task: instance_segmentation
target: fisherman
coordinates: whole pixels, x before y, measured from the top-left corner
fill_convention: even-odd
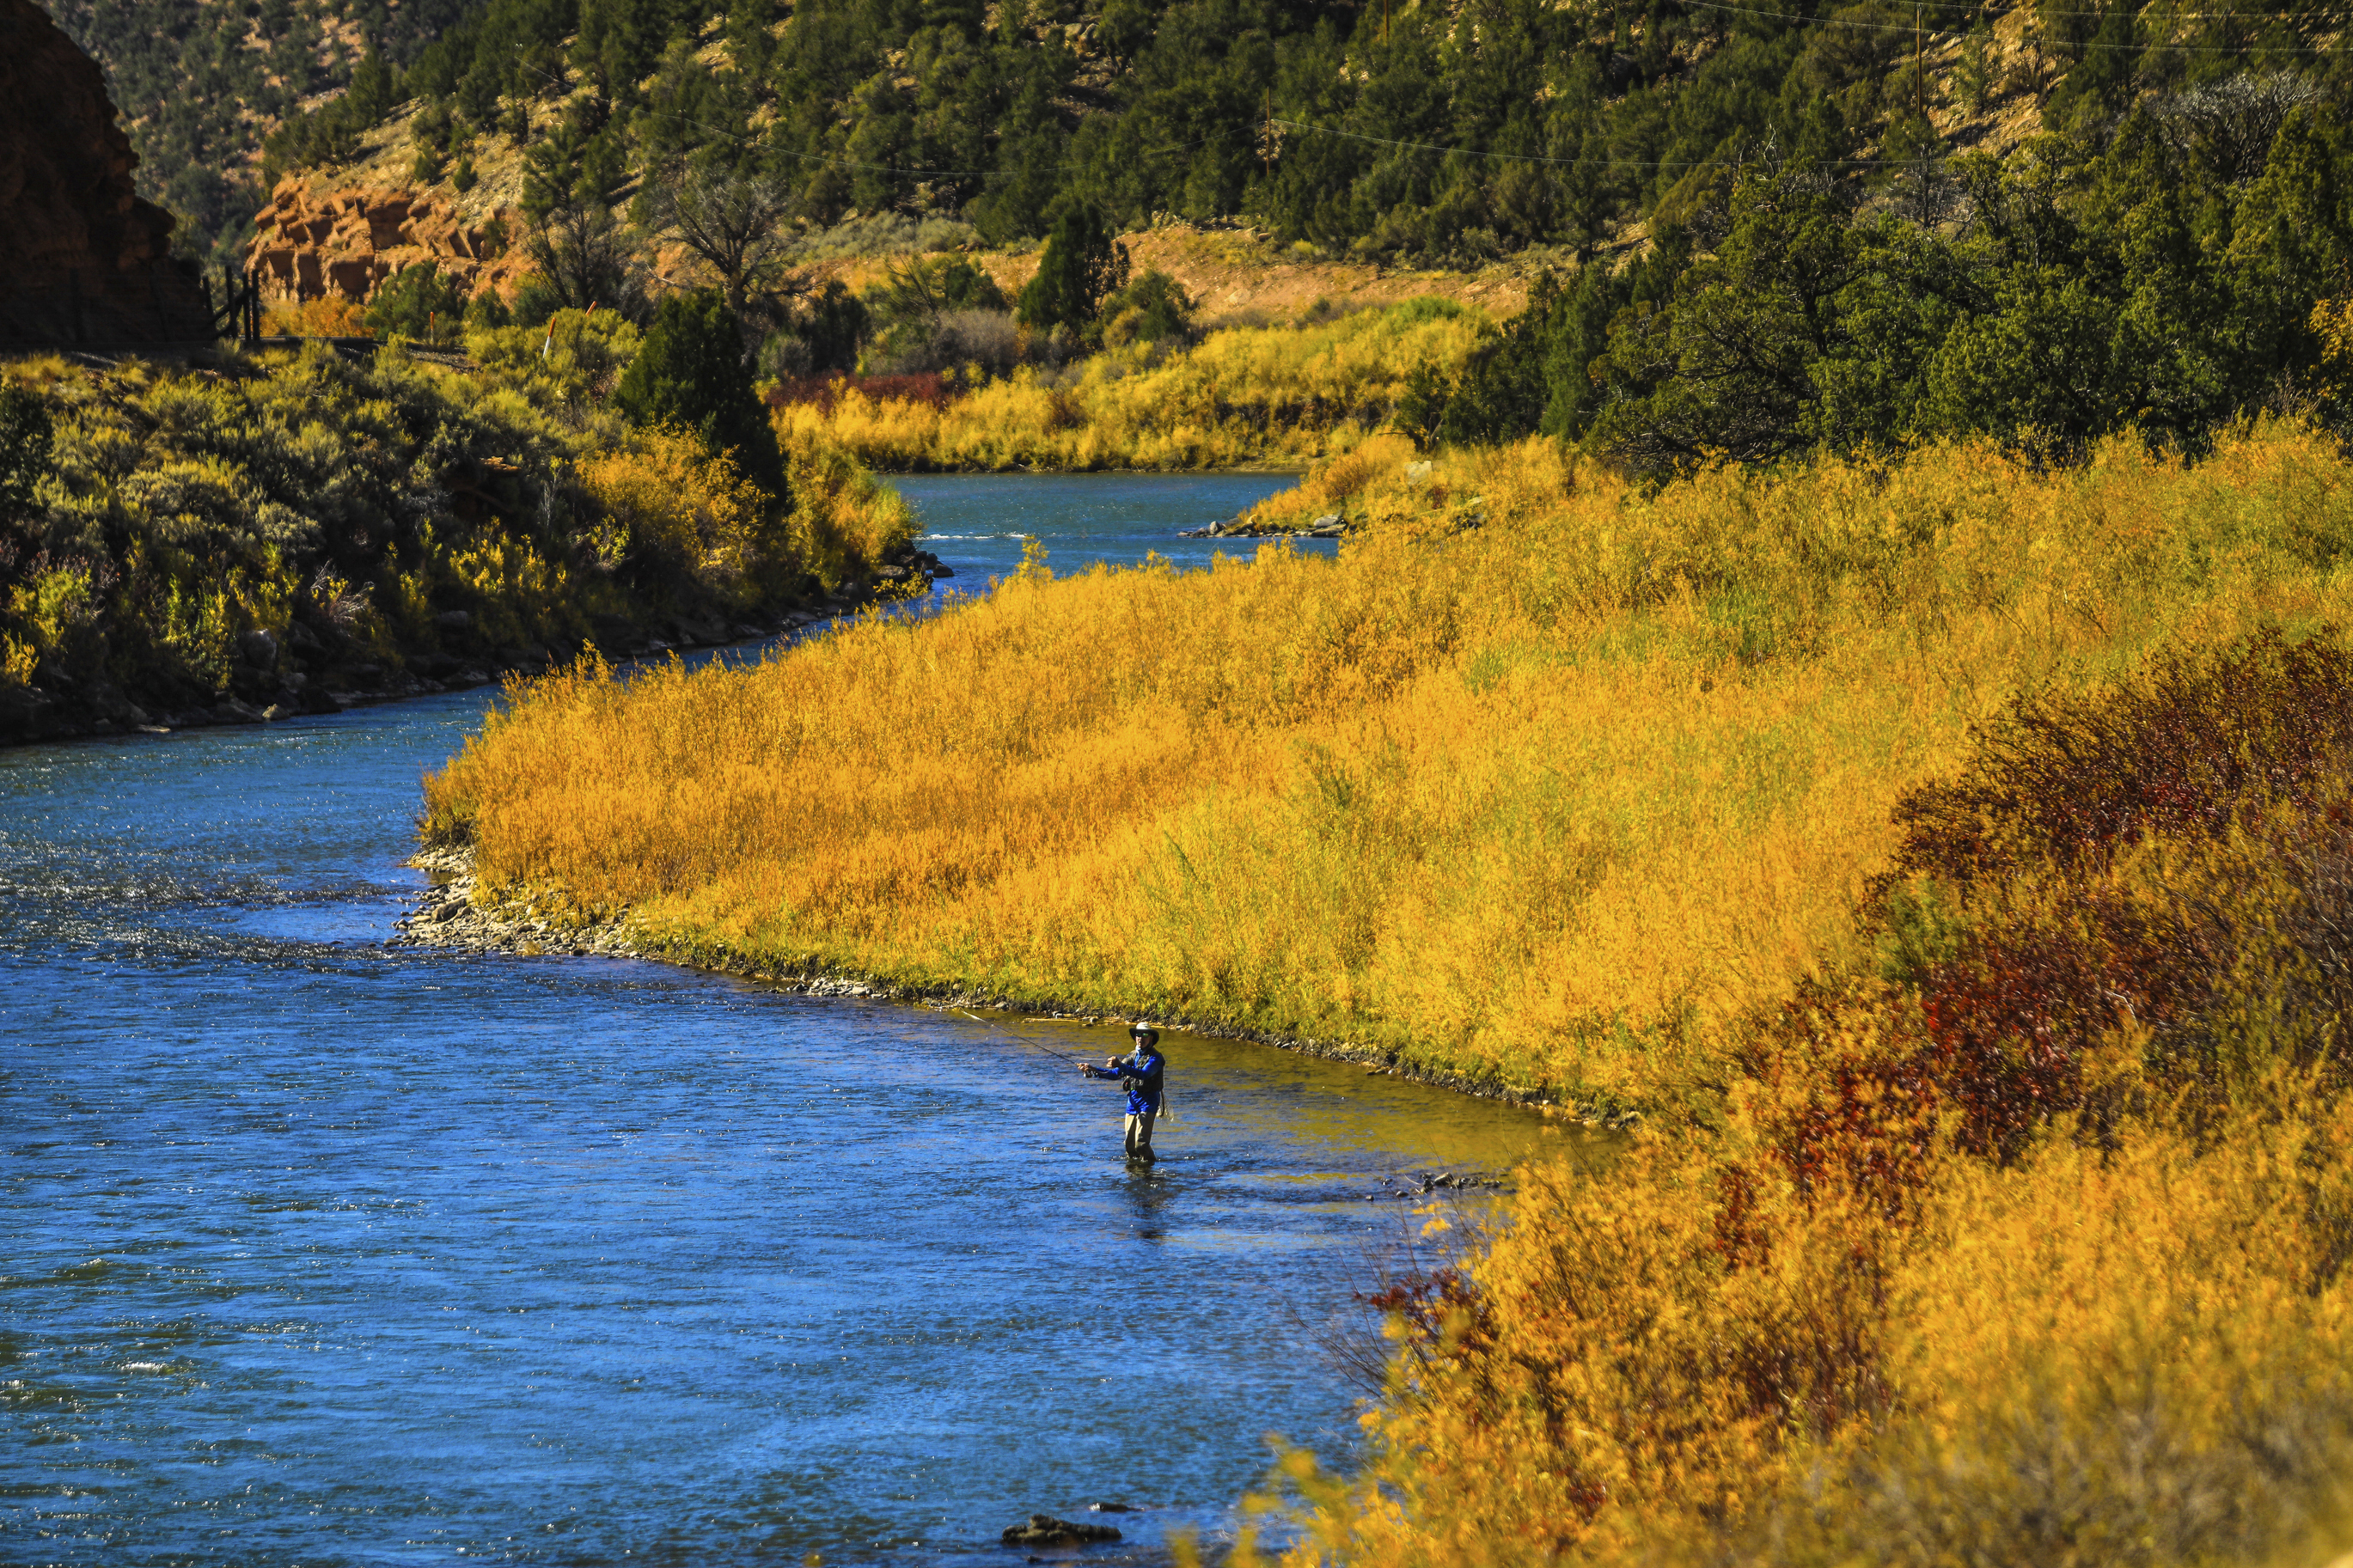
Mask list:
[[[1130,1163],[1152,1163],[1155,1160],[1151,1142],[1154,1125],[1162,1110],[1165,1060],[1159,1049],[1157,1031],[1139,1022],[1128,1031],[1136,1047],[1126,1058],[1110,1058],[1103,1068],[1082,1063],[1082,1074],[1092,1079],[1121,1081],[1126,1091],[1125,1154]]]

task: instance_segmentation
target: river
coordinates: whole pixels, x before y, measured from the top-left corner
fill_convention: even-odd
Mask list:
[[[1115,1088],[1081,1082],[1062,1058],[1116,1049],[1116,1030],[796,996],[646,962],[437,954],[385,945],[406,899],[417,783],[475,728],[491,693],[474,691],[266,727],[109,739],[0,752],[0,1560],[96,1564],[802,1563],[1018,1563],[995,1537],[1028,1514],[1124,1501],[1127,1539],[1088,1561],[1162,1563],[1170,1530],[1226,1536],[1278,1433],[1345,1462],[1359,1395],[1326,1356],[1323,1332],[1418,1223],[1390,1191],[1402,1173],[1505,1167],[1538,1142],[1533,1115],[1260,1047],[1169,1036],[1174,1121],[1148,1173],[1118,1160]],[[958,541],[1012,497],[1060,567],[1141,554],[1105,533],[1151,537],[1239,509],[1280,479],[923,479],[907,485],[964,589],[1005,568],[1004,541]]]

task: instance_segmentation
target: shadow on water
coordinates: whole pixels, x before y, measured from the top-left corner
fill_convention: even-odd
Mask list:
[[[1303,1327],[1345,1306],[1353,1271],[1398,1233],[1399,1203],[1365,1199],[1400,1171],[1504,1167],[1538,1141],[1534,1115],[1234,1042],[1169,1037],[1176,1111],[1150,1173],[1124,1168],[1116,1090],[1000,1030],[947,1013],[801,997],[647,963],[416,954],[383,943],[419,875],[406,868],[418,780],[477,725],[487,694],[464,693],[288,725],[0,752],[0,1133],[7,1147],[0,1214],[0,1557],[70,1563],[1003,1563],[997,1531],[1030,1513],[1127,1501],[1126,1541],[1089,1561],[1156,1563],[1174,1526],[1217,1539],[1265,1467],[1268,1431],[1345,1458],[1356,1395]],[[1099,1058],[1121,1047],[1115,1029],[1033,1025],[1058,1051]]]

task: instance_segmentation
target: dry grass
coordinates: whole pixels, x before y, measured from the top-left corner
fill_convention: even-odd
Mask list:
[[[320,337],[363,337],[374,335],[364,321],[364,305],[338,296],[330,296],[306,301],[280,301],[269,304],[264,311],[263,331],[269,336]]]

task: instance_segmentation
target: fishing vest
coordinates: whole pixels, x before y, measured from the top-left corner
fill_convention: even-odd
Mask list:
[[[1145,1065],[1133,1065],[1122,1075],[1131,1097],[1131,1113],[1138,1113],[1135,1101],[1142,1101],[1142,1110],[1156,1113],[1162,1103],[1165,1058],[1155,1049],[1144,1061]]]

